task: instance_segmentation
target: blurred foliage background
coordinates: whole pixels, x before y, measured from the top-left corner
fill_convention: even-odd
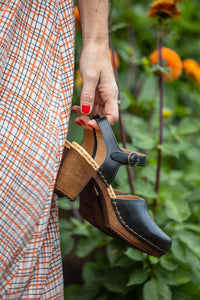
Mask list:
[[[156,48],[156,38],[155,19],[149,17],[148,13],[153,1],[116,0],[110,2],[110,35],[115,53],[118,70],[121,99],[122,118],[127,140],[127,148],[148,154],[146,168],[131,169],[135,194],[144,198],[147,202],[149,210],[156,222],[172,239],[172,247],[168,254],[159,259],[127,247],[101,232],[85,221],[81,219],[78,211],[79,199],[72,203],[67,198],[59,198],[61,246],[63,259],[66,300],[127,300],[131,299],[146,300],[191,300],[199,299],[200,291],[200,137],[200,66],[200,40],[199,36],[200,20],[200,2],[196,0],[176,1],[180,12],[180,17],[172,20],[168,31],[164,37],[163,46],[171,49],[178,54],[183,64],[183,69],[179,78],[168,82],[164,81],[164,106],[162,114],[164,120],[163,143],[159,144],[159,103],[158,66],[152,66],[149,56]],[[79,73],[78,64],[81,47],[81,34],[77,11],[76,14],[76,55],[75,72],[74,103],[79,103],[82,81]],[[119,171],[113,186],[125,192],[130,192],[126,167],[122,167]],[[83,129],[73,122],[74,115],[72,112],[68,140],[82,141]],[[158,159],[158,148],[162,153],[162,159],[159,191],[155,190],[156,174]],[[121,143],[119,122],[112,127],[120,144]],[[183,62],[187,59],[195,60],[196,68],[190,63],[188,68]],[[176,68],[176,61],[172,61],[172,67]],[[166,67],[167,59],[163,61]],[[162,3],[171,1],[159,1]]]

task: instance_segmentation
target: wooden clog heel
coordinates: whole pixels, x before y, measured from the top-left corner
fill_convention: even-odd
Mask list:
[[[90,164],[88,163],[87,158],[88,154],[84,153],[84,149],[80,150],[80,146],[75,143],[71,144],[67,140],[65,146],[68,150],[61,164],[58,175],[56,181],[56,185],[55,187],[58,192],[60,192],[73,201],[77,198],[82,190],[92,177],[93,170]]]

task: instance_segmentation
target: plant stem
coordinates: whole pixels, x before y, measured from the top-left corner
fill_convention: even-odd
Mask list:
[[[77,208],[75,207],[73,202],[71,200],[70,202],[71,208],[75,218],[78,220],[79,220],[79,221],[82,225],[83,221],[83,220]]]
[[[119,100],[118,104],[119,118],[120,134],[122,142],[124,148],[126,148],[126,136],[123,124],[122,117],[122,113],[120,101],[121,99],[119,83],[119,78],[116,63],[114,53],[114,51],[110,35],[109,36],[109,44],[112,52],[112,56],[114,65],[114,72],[116,81],[118,88],[118,100]],[[131,194],[134,194],[134,187],[131,174],[130,168],[131,167],[127,166],[127,174],[130,188]],[[111,0],[109,16],[109,31],[110,31],[112,23],[112,14],[113,4],[113,0]]]
[[[119,120],[120,132],[122,143],[124,148],[126,148],[126,136],[123,124],[122,117],[122,113],[120,101],[121,99],[119,83],[119,78],[116,63],[114,53],[114,51],[110,35],[109,36],[109,45],[111,49],[112,53],[113,62],[114,66],[114,72],[116,81],[118,88],[118,98],[119,102],[118,102]],[[127,166],[127,172],[129,183],[131,194],[134,194],[134,188],[131,174],[129,166]],[[113,4],[113,0],[111,0],[110,10],[109,15],[109,31],[110,31],[112,23],[112,14]]]
[[[159,144],[161,145],[163,142],[163,101],[163,78],[162,73],[159,74],[158,83],[160,95],[160,108],[159,113],[160,117],[159,136]],[[155,190],[158,194],[159,189],[160,179],[161,164],[162,158],[162,153],[161,149],[158,149],[158,161],[157,166],[156,179]],[[162,54],[163,38],[163,28],[161,28],[161,32],[158,45],[158,52],[159,64],[162,68],[163,64]],[[156,205],[156,203],[153,204]]]
[[[116,64],[114,55],[114,51],[111,39],[109,36],[110,49],[111,47],[113,61],[114,65],[114,72],[116,80],[116,81],[118,88],[118,100],[119,100],[118,104],[119,118],[120,132],[122,143],[124,148],[126,148],[126,136],[123,124],[122,117],[122,113],[120,101],[121,99],[119,83],[119,78]],[[131,174],[130,168],[129,166],[125,166],[127,167],[127,172],[131,194],[134,194],[134,187]]]

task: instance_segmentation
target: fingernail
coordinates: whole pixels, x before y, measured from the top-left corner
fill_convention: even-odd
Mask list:
[[[81,120],[80,121],[84,126],[85,124],[85,122]]]
[[[82,105],[82,111],[84,114],[88,114],[90,111],[90,106],[88,105]]]
[[[88,124],[87,124],[89,127],[94,128],[92,125]]]
[[[80,126],[81,126],[81,123],[79,121],[75,121],[75,123]]]
[[[72,112],[76,112],[76,111],[73,107],[72,110],[71,108]]]

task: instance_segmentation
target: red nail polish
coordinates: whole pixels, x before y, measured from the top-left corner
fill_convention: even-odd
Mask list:
[[[85,122],[81,120],[80,119],[81,124],[85,125]]]
[[[81,123],[79,121],[75,120],[75,122],[77,125],[81,125]]]
[[[87,124],[89,127],[94,128],[92,125],[88,124]]]
[[[90,106],[88,105],[82,105],[82,111],[84,114],[88,114],[90,111]]]

